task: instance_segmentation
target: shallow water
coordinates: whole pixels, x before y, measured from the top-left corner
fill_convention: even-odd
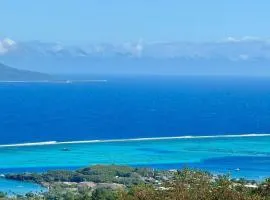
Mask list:
[[[44,191],[46,191],[46,189],[36,184],[29,183],[25,182],[14,181],[10,180],[5,180],[7,179],[0,178],[0,191],[9,194],[7,195],[20,194],[22,195],[25,194],[29,192],[38,193]]]
[[[50,169],[66,168],[71,169],[97,164],[115,164],[139,166],[148,166],[158,168],[168,169],[186,167],[202,168],[217,173],[230,173],[235,177],[243,177],[251,179],[261,179],[270,176],[270,136],[265,136],[261,137],[232,137],[175,139],[131,141],[97,142],[74,144],[62,144],[34,146],[22,146],[4,147],[0,148],[0,173],[10,172],[35,171],[42,171]]]

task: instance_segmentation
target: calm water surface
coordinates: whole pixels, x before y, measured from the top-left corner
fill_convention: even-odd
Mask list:
[[[270,81],[266,78],[220,77],[131,77],[126,78],[102,77],[108,82],[68,83],[0,83],[0,131],[1,137],[0,144],[9,144],[50,141],[66,141],[166,137],[192,135],[194,139],[177,139],[153,141],[130,141],[99,143],[51,145],[20,147],[0,147],[0,173],[31,171],[42,171],[61,168],[72,169],[95,164],[121,164],[137,166],[147,166],[166,169],[179,168],[187,166],[209,170],[215,173],[230,173],[236,177],[244,177],[252,179],[260,179],[270,176],[270,137],[226,138],[209,138],[199,139],[195,137],[203,135],[254,134],[270,133]],[[0,180],[0,190],[4,189],[6,183]]]

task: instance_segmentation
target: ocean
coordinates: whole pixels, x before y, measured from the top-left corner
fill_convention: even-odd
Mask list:
[[[153,137],[212,135],[259,133],[270,133],[270,80],[266,78],[218,77],[154,77],[101,77],[107,81],[88,82],[36,83],[0,83],[0,122],[1,144],[23,143],[30,142],[87,140],[104,139],[121,139]]]
[[[50,169],[74,169],[93,164],[120,164],[136,166],[145,166],[163,169],[171,169],[189,167],[204,169],[216,173],[229,173],[236,177],[243,177],[260,180],[270,176],[270,79],[263,77],[190,77],[132,76],[120,77],[106,76],[97,81],[86,82],[80,81],[37,83],[0,83],[0,131],[1,135],[0,146],[0,173],[31,171],[42,171]]]

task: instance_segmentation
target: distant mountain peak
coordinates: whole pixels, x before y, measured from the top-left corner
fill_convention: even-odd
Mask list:
[[[35,81],[46,80],[50,80],[52,77],[46,74],[44,74],[42,73],[29,71],[16,69],[0,63],[0,81]]]

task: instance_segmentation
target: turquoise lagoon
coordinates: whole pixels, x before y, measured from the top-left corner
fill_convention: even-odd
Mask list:
[[[40,186],[41,185],[35,184],[24,182],[14,181],[3,179],[5,178],[0,178],[0,191],[9,194],[7,195],[12,195],[19,194],[23,195],[29,192],[37,193],[46,191],[47,189]]]
[[[0,149],[0,173],[34,171],[44,171],[50,169],[74,169],[90,165],[101,164],[114,164],[152,167],[162,169],[173,169],[187,167],[198,168],[208,170],[214,173],[229,173],[235,177],[243,177],[251,179],[262,179],[270,176],[270,135],[249,135],[227,136],[211,136],[160,138],[144,139],[122,140],[94,141],[66,142],[61,143],[53,142],[30,144],[23,144],[6,146],[2,145]]]

